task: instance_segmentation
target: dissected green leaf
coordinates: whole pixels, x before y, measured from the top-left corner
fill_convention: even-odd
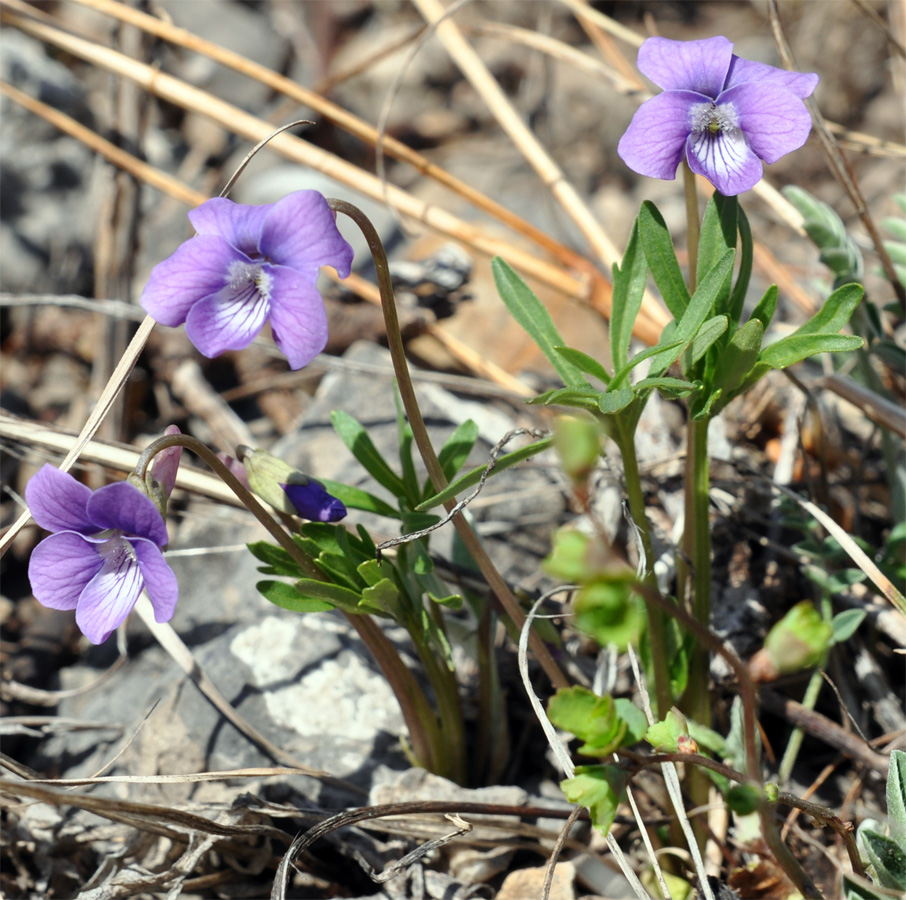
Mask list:
[[[717,315],[705,321],[688,346],[687,355],[691,364],[698,362],[710,348],[727,330],[729,321],[727,315]]]
[[[585,380],[580,370],[563,358],[554,348],[566,345],[557,330],[549,313],[534,293],[509,264],[499,257],[492,259],[492,270],[496,285],[501,298],[515,319],[538,346],[563,380],[564,384],[572,387],[584,384]]]
[[[812,356],[825,352],[847,352],[859,349],[865,345],[862,337],[831,334],[801,335],[794,334],[773,343],[764,348],[759,357],[759,362],[773,369],[783,369]]]
[[[598,396],[597,407],[600,412],[605,415],[612,415],[627,407],[635,398],[635,394],[632,388],[627,387],[616,390],[611,390]]]
[[[258,570],[265,574],[298,577],[301,573],[298,565],[283,548],[264,541],[246,544],[248,548],[254,557],[266,565]]]
[[[769,327],[777,308],[779,293],[777,285],[771,285],[759,301],[752,313],[750,320],[755,319],[760,320],[766,332]]]

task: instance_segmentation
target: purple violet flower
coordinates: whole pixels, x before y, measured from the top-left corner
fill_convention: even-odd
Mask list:
[[[125,620],[145,588],[159,623],[171,619],[178,597],[177,579],[159,549],[168,543],[166,523],[150,498],[126,481],[109,485],[94,491],[47,463],[27,482],[26,500],[37,525],[54,533],[41,541],[30,556],[29,578],[35,598],[44,606],[60,610],[76,610],[76,623],[91,643],[100,644]]]
[[[288,483],[281,486],[287,497],[300,516],[311,521],[334,522],[341,520],[348,514],[345,505],[338,499],[329,494],[323,484],[309,477],[306,484],[294,483]]]
[[[627,165],[639,174],[667,180],[675,178],[677,167],[685,156],[692,171],[707,178],[724,195],[731,196],[750,190],[762,177],[762,161],[770,164],[806,143],[812,120],[803,100],[816,89],[818,75],[792,72],[761,63],[742,59],[732,53],[733,44],[725,37],[718,36],[703,40],[684,42],[655,37],[647,39],[639,49],[638,69],[664,91],[641,105],[618,145],[618,153]]]
[[[248,346],[269,319],[274,340],[294,370],[307,365],[327,344],[327,319],[323,301],[315,287],[319,266],[330,265],[344,278],[349,274],[354,252],[336,228],[334,214],[321,194],[311,190],[292,193],[273,204],[254,206],[238,204],[224,198],[210,199],[188,214],[197,233],[153,269],[141,298],[141,306],[160,323],[172,327],[185,323],[187,336],[202,354],[209,357]]]

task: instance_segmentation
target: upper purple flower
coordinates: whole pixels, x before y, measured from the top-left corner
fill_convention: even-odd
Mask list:
[[[742,59],[732,53],[733,44],[722,35],[700,41],[680,42],[657,37],[647,39],[639,49],[638,69],[664,91],[641,105],[619,143],[617,151],[626,164],[641,175],[672,180],[684,155],[692,171],[707,178],[724,195],[731,196],[750,190],[762,177],[762,161],[770,164],[804,144],[811,128],[811,117],[803,101],[814,91],[819,76],[782,70],[766,64]]]
[[[145,588],[159,623],[171,619],[178,598],[178,582],[159,549],[168,543],[166,524],[151,499],[126,481],[108,485],[94,492],[69,475],[46,463],[29,481],[26,487],[26,501],[37,524],[53,533],[36,547],[29,561],[29,578],[35,598],[46,607],[62,610],[76,609],[76,623],[92,643],[100,644],[125,620]]]
[[[237,204],[225,198],[212,198],[188,214],[197,234],[154,268],[140,300],[143,308],[160,323],[173,327],[185,323],[188,337],[201,353],[209,357],[248,346],[270,318],[275,345],[285,354],[293,370],[303,367],[325,348],[327,337],[327,316],[315,283],[320,265],[332,265],[341,277],[349,275],[353,252],[336,227],[334,215],[323,196],[315,191],[297,191],[272,204],[253,206]]]

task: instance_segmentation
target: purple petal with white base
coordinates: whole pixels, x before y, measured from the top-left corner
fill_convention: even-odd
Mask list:
[[[273,308],[271,318],[272,334],[276,345],[287,358],[291,368],[298,369],[306,365],[325,348],[328,336],[328,322],[325,308],[315,285],[308,283],[295,270],[274,265],[270,270],[274,292],[284,298],[283,303]]]
[[[320,266],[332,265],[341,277],[348,276],[354,252],[337,230],[334,214],[324,197],[315,191],[299,191],[273,204],[246,207],[224,198],[211,199],[190,213],[190,219],[200,234],[182,245],[172,256],[155,267],[141,298],[142,307],[161,323],[171,326],[185,324],[188,337],[203,354],[209,357],[248,346],[270,318],[281,337],[278,345],[294,369],[307,364],[326,344],[326,314],[315,284]]]
[[[76,610],[76,623],[91,643],[102,643],[125,619],[132,610],[139,597],[144,586],[142,575],[132,545],[125,538],[117,538],[102,545],[102,568],[81,593]]]
[[[48,608],[76,611],[76,622],[91,642],[101,643],[127,616],[144,588],[148,592],[159,623],[173,616],[178,590],[175,576],[165,561],[160,548],[168,543],[166,525],[153,501],[130,483],[120,482],[92,492],[69,475],[46,465],[32,478],[26,488],[26,496],[38,522],[56,532],[43,540],[34,550],[29,561],[29,577],[36,600]],[[77,525],[78,530],[66,526]]]
[[[720,36],[701,41],[681,42],[658,38],[647,39],[639,50],[638,68],[665,91],[642,104],[619,143],[617,152],[630,168],[643,175],[671,180],[684,155],[692,171],[709,179],[722,194],[735,195],[751,189],[762,177],[762,162],[772,163],[806,143],[812,121],[803,100],[811,94],[819,80],[815,74],[789,72],[761,63],[740,59],[732,54],[732,43]]]
[[[199,235],[184,243],[169,257],[154,267],[141,299],[142,307],[160,323],[169,327],[175,327],[184,323],[190,311],[196,303],[221,291],[228,283],[230,265],[237,261],[247,261],[246,257],[221,237],[213,235]]]
[[[60,610],[71,610],[77,607],[81,593],[103,566],[103,562],[93,545],[82,536],[73,532],[61,532],[47,537],[33,551],[30,558],[28,574],[34,597],[45,607]]]
[[[618,145],[618,153],[630,168],[642,175],[667,180],[673,179],[686,151],[686,143],[690,133],[689,122],[693,105],[708,101],[708,97],[689,91],[668,91],[656,96],[639,107]]]

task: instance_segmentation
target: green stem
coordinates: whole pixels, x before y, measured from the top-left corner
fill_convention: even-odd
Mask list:
[[[700,224],[698,200],[694,173],[690,169],[688,162],[684,160],[682,164],[684,183],[684,192],[687,216],[688,284],[690,294],[694,293],[697,282],[697,272],[700,231]]]
[[[692,597],[692,617],[707,630],[710,623],[711,560],[711,541],[709,515],[709,461],[707,443],[708,420],[707,416],[700,421],[688,421],[685,491],[685,522],[683,538],[683,564],[679,567],[680,602],[684,602],[690,588]],[[682,707],[685,713],[695,721],[707,727],[711,727],[711,708],[709,688],[710,661],[707,647],[696,641],[691,653],[688,684]],[[702,770],[691,768],[688,773],[687,790],[694,806],[708,805],[709,782]],[[697,827],[696,833],[703,847],[705,838],[704,831]],[[696,821],[692,827],[700,826]]]
[[[388,343],[402,401],[413,432],[413,436],[434,488],[438,492],[446,488],[447,482],[432,445],[422,417],[409,372],[398,319],[387,257],[380,238],[371,222],[357,207],[342,200],[328,199],[331,208],[350,217],[360,229],[369,245],[375,264]],[[517,600],[487,554],[477,535],[462,515],[457,514],[452,521],[463,543],[508,615],[518,629],[524,627],[525,617]],[[538,634],[532,630],[529,639],[531,648],[555,688],[567,687],[569,683]],[[455,498],[443,503],[448,513],[455,507]]]
[[[643,582],[650,591],[660,593],[654,569],[655,561],[634,439],[632,433],[627,434],[621,417],[616,415],[616,426],[613,430],[614,439],[619,447],[624,466],[624,474],[630,511],[641,541],[644,558]],[[654,672],[657,718],[662,719],[673,705],[668,662],[669,657],[665,625],[665,616],[662,610],[648,600],[647,593],[643,593],[648,613],[648,629],[652,663]]]
[[[791,733],[778,770],[777,780],[782,785],[787,785],[804,738],[804,732],[802,728],[796,726]],[[811,676],[801,705],[810,710],[814,710],[824,681],[822,674],[819,670],[815,670]]]
[[[351,615],[343,612],[347,619],[363,640],[396,695],[409,731],[413,754],[420,764],[434,771],[441,740],[436,715],[414,676],[405,665],[395,648],[377,624],[368,615]],[[135,474],[145,484],[146,471],[155,454],[169,447],[180,446],[188,449],[210,466],[307,576],[322,582],[330,581],[312,559],[277,522],[254,496],[209,448],[192,436],[177,433],[159,438],[143,451],[136,465]]]

